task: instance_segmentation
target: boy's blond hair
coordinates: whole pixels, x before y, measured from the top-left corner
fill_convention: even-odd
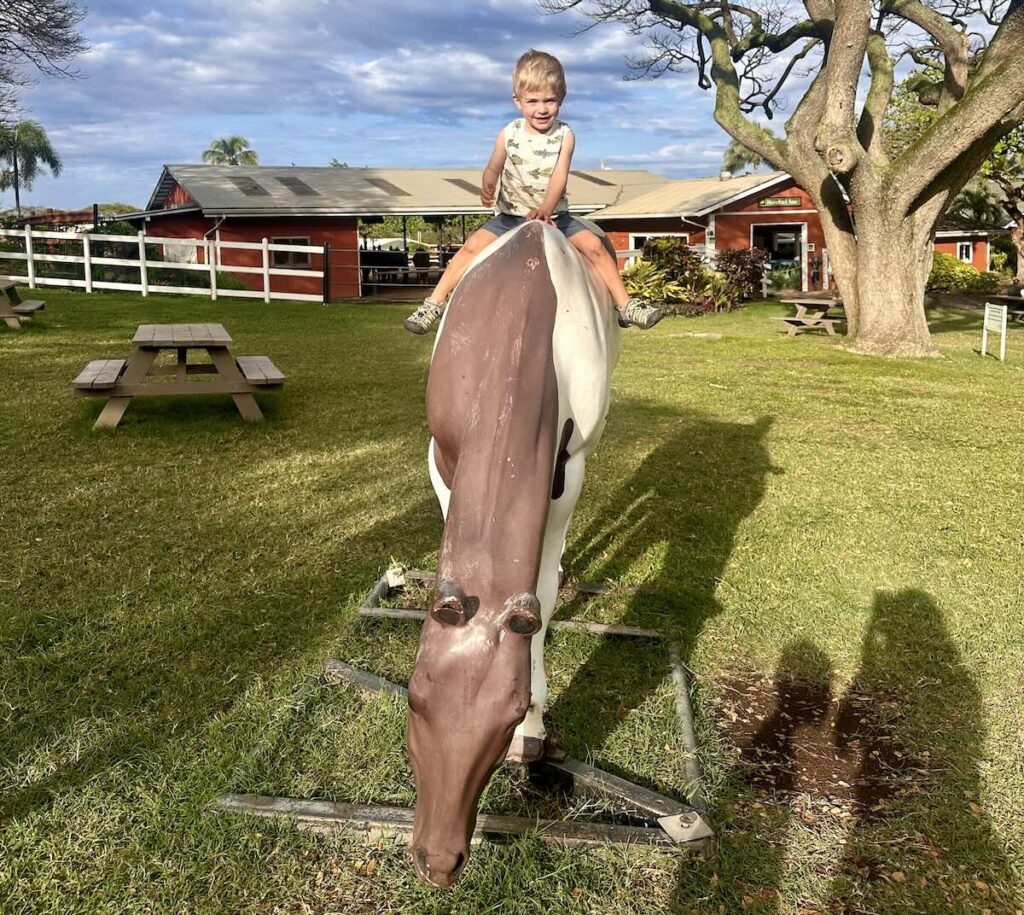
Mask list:
[[[531,49],[522,55],[515,64],[513,75],[513,93],[518,99],[525,92],[530,90],[547,89],[553,90],[560,100],[564,100],[566,93],[566,87],[564,69],[559,60],[552,55],[542,51]]]

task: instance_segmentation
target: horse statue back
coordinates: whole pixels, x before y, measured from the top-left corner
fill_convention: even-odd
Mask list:
[[[604,284],[560,232],[534,220],[499,238],[477,257],[453,294],[436,341],[427,388],[430,476],[446,519],[437,568],[437,599],[424,624],[409,690],[408,744],[417,786],[412,858],[420,878],[438,887],[454,884],[466,864],[481,791],[503,758],[527,762],[542,757],[545,737],[542,714],[547,688],[543,664],[544,635],[555,606],[567,528],[583,482],[585,460],[601,437],[608,408],[610,376],[618,355],[619,332],[615,312]]]

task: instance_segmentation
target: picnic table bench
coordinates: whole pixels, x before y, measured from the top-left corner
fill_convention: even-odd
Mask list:
[[[203,394],[230,394],[242,418],[253,423],[262,420],[263,415],[253,396],[255,392],[283,387],[285,376],[267,356],[232,356],[229,348],[233,341],[222,324],[188,324],[154,325],[139,325],[132,342],[136,351],[127,359],[101,359],[90,361],[71,384],[78,394],[104,396],[108,398],[94,425],[94,429],[116,427],[134,396],[169,396]],[[210,362],[188,362],[189,350],[207,352]],[[177,355],[174,364],[157,365],[160,353],[173,351]],[[195,375],[215,375],[211,381],[199,382],[189,379]],[[159,376],[174,376],[172,381]]]
[[[20,298],[15,281],[3,277],[0,281],[0,317],[9,328],[20,329],[22,323],[31,320],[35,313],[45,308],[45,302],[41,300],[30,300],[24,301]]]
[[[803,332],[815,329],[824,329],[827,335],[836,335],[835,324],[845,323],[846,317],[840,314],[830,314],[829,309],[842,309],[841,300],[808,297],[806,298],[792,298],[780,300],[786,304],[793,304],[796,308],[796,314],[791,316],[781,316],[773,319],[783,322],[786,326],[788,337],[794,337]]]
[[[1015,322],[1024,324],[1024,296],[1018,295],[993,295],[991,298],[1001,303],[1009,305],[1008,313],[1009,319]]]

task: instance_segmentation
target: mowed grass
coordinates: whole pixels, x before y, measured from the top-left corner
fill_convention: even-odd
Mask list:
[[[668,320],[650,333],[626,333],[606,435],[590,466],[564,559],[569,576],[636,586],[636,593],[571,604],[560,615],[659,627],[676,642],[693,673],[704,769],[719,841],[713,858],[620,848],[559,850],[534,838],[478,849],[454,892],[430,892],[415,882],[399,844],[346,834],[310,835],[285,824],[216,815],[213,800],[229,789],[396,804],[413,802],[401,702],[324,684],[321,662],[332,655],[403,682],[409,675],[418,632],[409,623],[359,623],[354,608],[389,563],[432,568],[442,526],[427,476],[423,397],[431,343],[400,329],[406,306],[322,306],[46,292],[47,310],[21,332],[0,331],[0,909],[4,912],[325,912],[454,913],[1013,912],[1024,908],[1024,623],[1021,392],[1024,388],[1024,330],[1012,329],[1007,363],[980,358],[978,313],[939,308],[930,315],[942,360],[875,360],[849,355],[821,336],[781,337],[777,305],[751,305],[734,315]],[[760,674],[781,681],[794,674],[828,685],[836,697],[851,687],[892,697],[885,711],[916,777],[871,818],[802,817],[800,804],[747,787],[715,702],[737,675]],[[663,792],[686,794],[666,646],[561,632],[549,642],[550,719],[573,753]],[[114,432],[91,432],[101,401],[74,396],[69,382],[90,358],[127,356],[137,323],[224,322],[239,354],[268,354],[289,377],[283,392],[260,396],[267,422],[245,425],[227,397],[136,400]],[[501,771],[483,801],[487,810],[575,816],[589,811],[540,796],[518,770]]]

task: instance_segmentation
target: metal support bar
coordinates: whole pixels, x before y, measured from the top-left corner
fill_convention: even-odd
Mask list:
[[[217,806],[223,812],[248,814],[270,818],[288,818],[301,828],[317,831],[329,831],[347,827],[377,835],[386,834],[411,835],[414,811],[407,808],[390,807],[240,794],[227,794],[218,799]],[[477,818],[474,840],[478,842],[486,838],[533,835],[545,842],[564,845],[642,845],[673,849],[676,843],[661,830],[573,820],[567,821],[532,819],[481,813]]]
[[[555,771],[572,778],[574,792],[617,798],[629,807],[637,809],[656,817],[660,828],[673,842],[702,850],[715,834],[701,810],[668,798],[583,762],[569,758],[565,760],[544,759],[538,765],[541,770]],[[325,663],[325,673],[332,682],[345,682],[367,691],[407,696],[406,688],[373,674],[354,667],[340,660],[328,659]],[[658,831],[640,828],[642,832]]]
[[[672,645],[670,652],[673,679],[676,691],[676,713],[681,731],[681,737],[685,753],[683,759],[684,774],[690,784],[689,795],[694,807],[701,811],[706,811],[708,807],[707,800],[703,790],[700,767],[697,755],[697,743],[693,723],[693,717],[689,694],[689,687],[681,659],[676,648]]]

